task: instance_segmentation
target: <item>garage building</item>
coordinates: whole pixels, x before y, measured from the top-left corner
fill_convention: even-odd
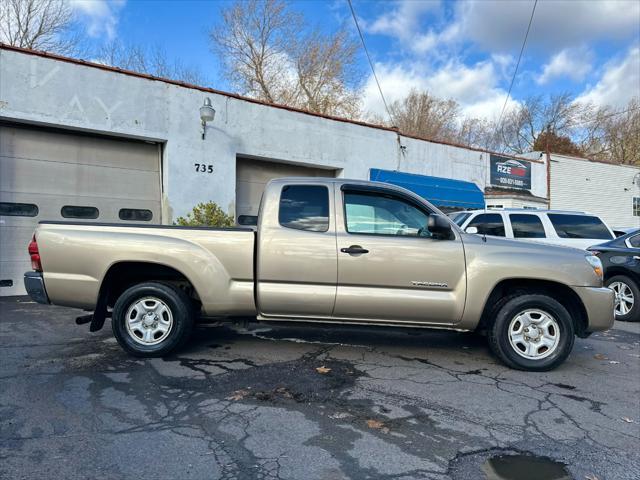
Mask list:
[[[515,172],[525,172],[526,180],[515,194],[533,197],[537,203],[547,202],[547,166],[544,158],[499,157],[484,150],[406,136],[391,128],[309,113],[279,105],[272,105],[234,94],[35,51],[0,45],[0,258],[0,295],[23,294],[22,273],[30,269],[26,245],[38,220],[51,220],[170,224],[201,202],[213,201],[233,216],[256,215],[263,186],[271,179],[284,176],[317,176],[369,179],[375,170],[425,176],[420,182],[443,185],[443,179],[461,182],[483,191],[514,179],[494,175],[496,162],[515,165]],[[216,116],[203,127],[199,109],[210,100]]]

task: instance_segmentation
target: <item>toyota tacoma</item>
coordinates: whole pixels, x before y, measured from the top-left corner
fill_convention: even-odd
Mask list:
[[[561,364],[571,352],[575,339],[613,326],[614,292],[602,286],[603,272],[599,257],[581,250],[466,234],[426,200],[404,189],[383,183],[319,178],[285,178],[271,181],[265,189],[255,227],[220,228],[110,224],[79,222],[40,222],[29,246],[33,271],[25,273],[25,287],[34,301],[84,309],[94,313],[78,318],[77,323],[90,323],[90,331],[99,330],[109,316],[115,338],[123,349],[134,356],[164,356],[186,342],[196,321],[202,318],[230,319],[251,316],[266,322],[284,321],[440,328],[485,333],[492,352],[511,368],[536,371],[549,370]]]

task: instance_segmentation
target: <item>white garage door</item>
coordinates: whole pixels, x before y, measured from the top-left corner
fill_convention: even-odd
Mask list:
[[[337,170],[311,167],[244,158],[238,158],[236,166],[236,218],[241,215],[257,215],[262,194],[267,183],[273,179],[285,177],[328,177],[335,178]]]
[[[30,263],[26,248],[38,221],[47,220],[137,223],[161,223],[160,148],[157,144],[29,128],[0,125],[0,283],[0,295],[19,295],[25,293],[22,280],[24,272],[30,270]]]

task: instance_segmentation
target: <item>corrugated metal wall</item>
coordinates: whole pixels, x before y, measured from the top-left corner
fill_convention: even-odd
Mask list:
[[[582,210],[599,215],[610,227],[629,227],[640,226],[640,217],[633,215],[633,197],[640,197],[640,186],[633,184],[634,176],[640,172],[640,168],[627,166],[621,166],[589,161],[556,155],[552,155],[551,170],[551,209]]]

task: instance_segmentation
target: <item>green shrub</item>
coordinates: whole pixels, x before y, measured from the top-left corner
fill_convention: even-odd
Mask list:
[[[200,226],[223,227],[231,227],[235,225],[234,217],[226,214],[216,203],[210,201],[205,203],[200,203],[193,208],[185,217],[178,217],[175,223],[176,225],[185,226]]]

